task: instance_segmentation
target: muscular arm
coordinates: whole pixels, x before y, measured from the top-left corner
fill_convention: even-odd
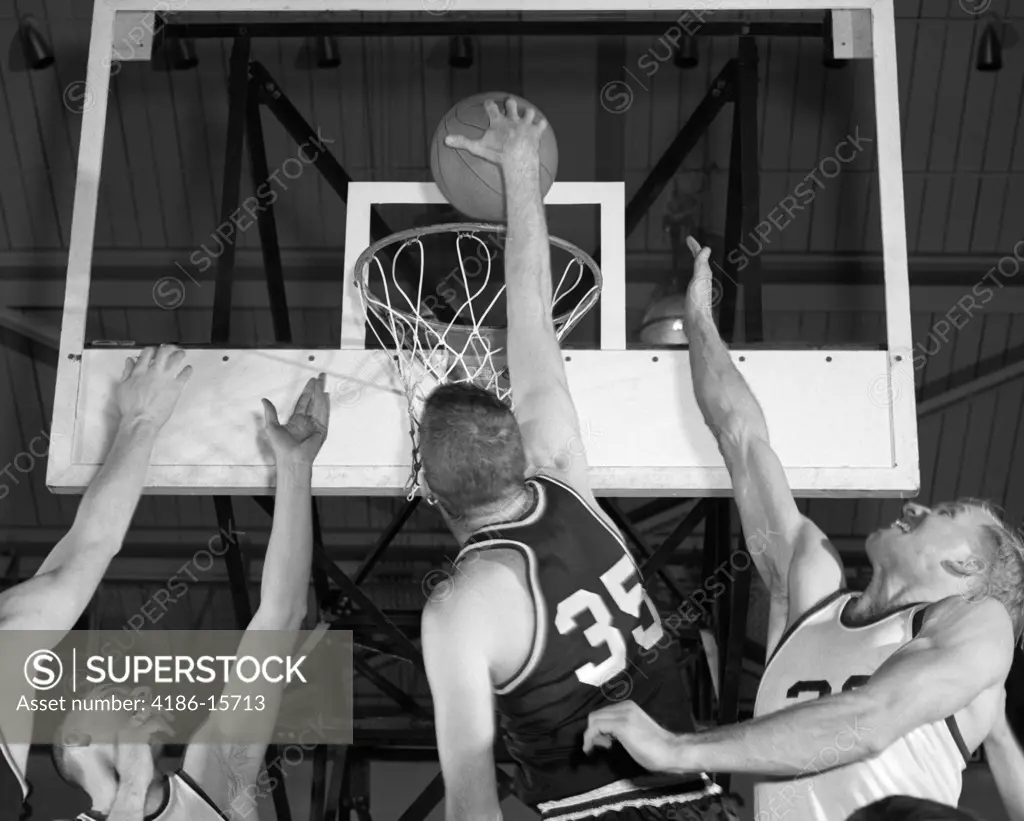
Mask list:
[[[984,744],[987,760],[995,781],[997,789],[1010,821],[1024,821],[1024,753],[1007,720],[1005,712],[1005,704],[1002,702],[995,724]]]
[[[300,629],[306,612],[312,554],[311,493],[311,466],[279,469],[273,524],[262,575],[260,604],[240,643],[238,655],[288,655],[294,649],[294,633]],[[265,696],[264,709],[259,712],[224,711],[215,713],[197,732],[187,748],[182,768],[231,819],[247,819],[255,806],[257,797],[253,791],[279,712],[284,686],[270,687],[259,682],[247,684],[233,676],[223,692],[233,704],[236,696]],[[230,743],[225,740],[235,736],[252,739],[254,734],[266,736],[260,743]]]
[[[486,618],[481,609],[483,581],[475,576],[457,578],[458,587],[448,599],[429,601],[423,612],[422,639],[425,666],[433,702],[439,756],[446,792],[445,821],[501,821],[493,751],[496,737],[494,703],[489,659],[491,643],[486,633]],[[479,585],[473,593],[474,581]]]
[[[767,646],[769,657],[788,623],[795,621],[803,612],[843,585],[843,569],[838,553],[818,527],[799,512],[780,461],[770,445],[767,426],[759,404],[731,358],[709,311],[691,297],[687,303],[686,325],[694,393],[705,421],[715,436],[730,475],[748,549],[772,599]],[[698,267],[707,264],[699,259],[695,266],[695,279],[699,274]]]
[[[0,594],[0,631],[50,631],[33,640],[33,649],[52,648],[79,620],[94,595],[113,558],[119,553],[140,498],[157,435],[168,419],[192,370],[181,366],[185,353],[171,346],[144,349],[136,360],[129,360],[115,394],[120,418],[111,449],[80,502],[72,527],[44,559],[34,576]],[[9,739],[27,739],[31,734],[32,714],[7,708],[0,710],[0,725]],[[27,685],[20,665],[0,665],[0,682],[9,696],[3,702],[12,708]],[[23,774],[28,758],[28,744],[11,744],[11,752]]]
[[[308,384],[287,427],[300,425],[290,433],[277,424],[276,411],[268,413],[268,428],[276,454],[277,484],[273,523],[262,572],[260,604],[239,645],[237,655],[289,655],[294,649],[296,632],[300,629],[308,607],[308,595],[312,556],[311,484],[313,459],[325,436],[328,410],[322,376]],[[248,684],[233,676],[223,692],[232,704],[239,697],[262,695],[265,708],[259,712],[221,711],[210,717],[190,742],[183,761],[183,770],[204,789],[213,802],[233,820],[250,818],[259,797],[256,783],[279,713],[285,682],[272,687],[257,682]],[[232,737],[261,740],[231,743]],[[313,432],[319,424],[323,434]]]
[[[508,321],[508,363],[512,390],[530,469],[552,473],[585,496],[590,496],[585,449],[576,408],[569,392],[563,359],[552,320],[552,289],[551,252],[540,185],[540,162],[537,150],[512,151],[503,164],[508,224],[505,256]]]
[[[158,428],[150,422],[127,419],[120,424],[107,458],[83,497],[71,528],[50,552],[32,578],[0,594],[0,630],[43,630],[63,633],[71,629],[84,612],[114,556],[119,552],[141,495]]]
[[[1012,659],[1013,639],[1009,617],[1001,604],[990,599],[974,604],[958,599],[948,599],[930,609],[918,636],[889,658],[863,687],[849,692],[815,699],[758,719],[694,735],[675,737],[672,771],[691,772],[697,770],[742,772],[784,776],[807,775],[874,756],[917,727],[943,720],[972,703],[984,691],[1003,684]],[[823,749],[830,750],[828,762],[821,759]]]

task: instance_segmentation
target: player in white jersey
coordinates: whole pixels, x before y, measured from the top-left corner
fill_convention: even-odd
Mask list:
[[[686,308],[689,354],[697,401],[726,461],[750,552],[771,596],[767,643],[768,659],[752,721],[685,736],[668,734],[633,704],[620,704],[592,714],[584,747],[609,746],[615,738],[647,769],[664,772],[721,771],[750,773],[766,777],[756,786],[756,818],[761,821],[783,816],[789,821],[837,821],[881,798],[901,794],[956,804],[967,757],[988,737],[1000,708],[1000,695],[1024,621],[1024,553],[1019,537],[984,504],[904,505],[902,518],[869,536],[865,547],[874,573],[864,594],[846,592],[841,558],[824,533],[798,510],[779,459],[771,449],[764,415],[720,338],[712,320],[710,252],[689,239],[696,260]]]
[[[33,577],[0,593],[0,631],[15,631],[0,639],[6,649],[1,654],[18,652],[12,646],[26,641],[27,631],[38,631],[32,641],[32,651],[51,649],[80,620],[113,558],[119,553],[141,494],[157,435],[170,417],[192,369],[182,366],[185,353],[172,346],[146,348],[136,359],[128,358],[113,397],[118,421],[107,457],[80,501],[72,527],[43,560]],[[21,696],[35,696],[21,664],[0,664],[0,818],[18,818],[27,808],[30,790],[26,772],[35,712],[17,709]],[[34,457],[46,456],[48,436],[44,433],[25,445]]]
[[[261,711],[220,710],[212,714],[189,741],[179,772],[164,774],[154,765],[162,747],[157,737],[170,729],[164,719],[147,705],[137,715],[81,712],[68,714],[58,732],[59,742],[54,748],[54,760],[61,777],[84,790],[91,802],[91,809],[77,816],[82,821],[111,817],[158,821],[251,821],[256,818],[257,782],[278,715],[284,685],[275,688],[246,683],[233,674],[222,695],[227,699],[260,700]],[[294,650],[290,635],[300,628],[307,610],[312,551],[312,521],[311,498],[312,464],[328,433],[329,405],[322,374],[308,382],[287,424],[280,424],[273,404],[264,399],[267,438],[276,460],[276,485],[274,519],[263,566],[260,603],[238,647],[237,656],[271,654],[285,656]],[[139,697],[138,689],[128,693],[109,685],[90,694],[101,698],[115,693],[128,698]],[[231,743],[226,740],[238,735],[250,739],[266,732],[264,743]]]

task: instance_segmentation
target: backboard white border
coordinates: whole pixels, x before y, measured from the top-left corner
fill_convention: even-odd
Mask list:
[[[879,190],[885,274],[888,376],[896,391],[898,385],[913,386],[912,350],[903,189],[895,27],[893,0],[844,0],[835,3],[818,0],[645,0],[641,4],[624,0],[501,0],[457,0],[460,11],[618,11],[707,12],[712,4],[715,11],[870,11],[879,177]],[[107,112],[116,16],[130,13],[181,10],[180,0],[95,0],[90,41],[64,309],[47,476],[51,489],[77,492],[98,467],[73,464],[73,441],[84,347],[100,177]],[[903,399],[892,404],[893,469],[867,483],[863,475],[854,483],[837,476],[823,483],[835,488],[877,488],[890,494],[915,495],[919,486],[916,407],[911,389]],[[202,0],[203,12],[424,12],[423,0]],[[678,491],[684,494],[701,485],[711,490],[719,484],[708,467],[705,480]],[[614,299],[602,300],[602,327],[605,310],[610,310]],[[796,480],[793,488],[808,487],[808,482]],[[616,234],[602,230],[602,241]],[[181,492],[202,492],[196,485]],[[614,332],[618,323],[609,319],[609,326]]]

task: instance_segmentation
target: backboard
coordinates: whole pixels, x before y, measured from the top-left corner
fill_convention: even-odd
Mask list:
[[[445,200],[432,182],[382,182],[349,183],[345,217],[344,270],[337,273],[341,297],[338,348],[195,348],[187,353],[194,372],[174,416],[157,441],[145,490],[152,494],[263,494],[275,485],[272,460],[260,437],[262,396],[287,409],[308,377],[325,371],[332,397],[331,433],[314,466],[314,492],[319,494],[386,495],[403,493],[410,473],[411,453],[406,401],[389,352],[365,349],[365,321],[355,282],[355,259],[371,242],[371,211],[376,205],[439,205]],[[912,388],[903,395],[898,386],[913,384],[894,25],[892,0],[847,0],[843,14],[869,17],[877,124],[876,142],[885,278],[887,347],[879,350],[735,349],[731,355],[760,401],[791,487],[798,496],[914,496],[919,485],[916,419]],[[702,419],[693,395],[687,351],[640,349],[628,345],[626,314],[626,185],[622,182],[556,182],[545,201],[549,207],[596,206],[604,288],[597,308],[600,348],[566,350],[565,367],[581,422],[583,441],[566,443],[566,449],[586,448],[595,493],[614,496],[731,495],[731,484],[715,442]],[[87,345],[86,322],[113,49],[133,20],[168,7],[162,0],[100,0],[95,7],[89,65],[92,105],[84,112],[47,483],[56,492],[81,493],[101,466],[117,426],[111,395],[132,348],[112,349]],[[283,11],[316,14],[359,11],[423,12],[423,0],[282,0],[276,5],[258,0],[207,0],[202,12]],[[502,4],[506,10],[614,11],[630,4],[605,0],[516,0]],[[720,0],[716,11],[824,10],[816,0]],[[649,0],[651,11],[706,10],[709,3]],[[458,0],[461,11],[487,11],[491,0]]]

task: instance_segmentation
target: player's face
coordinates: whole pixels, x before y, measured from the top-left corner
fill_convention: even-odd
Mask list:
[[[875,532],[867,539],[868,556],[914,573],[926,573],[954,562],[972,573],[980,570],[988,560],[982,530],[983,526],[995,524],[993,518],[980,506],[958,503],[944,503],[931,508],[913,503],[907,503],[898,519],[890,525]]]

